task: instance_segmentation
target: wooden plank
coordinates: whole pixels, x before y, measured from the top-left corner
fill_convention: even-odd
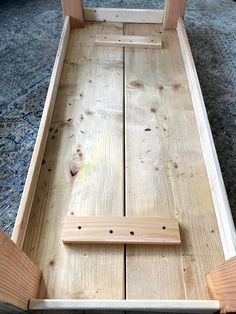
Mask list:
[[[130,23],[163,23],[164,10],[139,9],[129,9],[107,8],[84,8],[84,14],[85,20],[90,21],[100,21]]]
[[[14,307],[19,308],[25,310],[28,308],[28,303],[30,299],[33,299],[38,297],[39,288],[40,284],[41,273],[37,266],[33,264],[30,260],[16,245],[12,240],[10,240],[4,232],[0,230],[0,299],[0,308],[6,310],[8,309],[13,311]]]
[[[176,245],[181,243],[178,222],[175,218],[144,217],[111,217],[107,216],[95,217],[90,217],[68,216],[65,220],[63,231],[62,239],[64,243],[114,243],[152,244],[158,244],[167,245],[174,244]]]
[[[22,248],[26,231],[36,188],[41,167],[44,152],[51,121],[53,111],[61,75],[65,54],[67,47],[70,31],[70,21],[69,17],[66,17],[65,20],[59,45],[53,69],[46,99],[37,137],[32,157],[21,200],[19,207],[17,216],[14,227],[12,236],[12,240],[16,243],[19,248]]]
[[[213,269],[208,275],[207,273],[206,280],[208,289],[210,297],[213,299],[220,301],[221,313],[236,313],[236,257],[234,257]]]
[[[42,285],[40,293],[40,298],[97,299],[122,299],[124,295],[124,245],[119,245],[64,245],[61,238],[64,220],[67,215],[98,216],[104,215],[122,216],[124,211],[123,144],[123,51],[113,48],[95,48],[94,41],[96,33],[106,33],[123,34],[123,25],[107,23],[86,23],[86,28],[72,29],[70,37],[50,130],[34,200],[30,219],[23,249],[42,270],[46,287],[45,292]]]
[[[202,150],[205,162],[213,200],[218,223],[219,230],[220,232],[222,245],[224,250],[225,259],[228,259],[236,255],[236,237],[235,228],[226,192],[218,159],[206,110],[197,73],[191,51],[183,21],[181,18],[178,23],[177,31],[183,58],[190,91],[200,138],[201,142]]]
[[[154,37],[146,36],[140,36],[110,35],[105,35],[97,34],[96,36],[95,43],[96,45],[103,46],[125,47],[144,48],[149,48],[158,49],[162,48],[162,42],[160,38],[161,37],[153,36]]]
[[[83,0],[61,0],[64,16],[70,16],[70,21],[72,29],[73,28],[83,27],[84,25],[84,13]]]
[[[197,300],[199,301],[191,300],[186,301],[184,300],[41,300],[31,300],[29,306],[29,310],[90,310],[105,311],[109,310],[144,311],[152,312],[179,313],[216,313],[219,309],[219,302],[211,300]]]
[[[205,283],[205,274],[224,260],[223,252],[210,189],[194,112],[176,31],[163,31],[159,25],[134,25],[127,25],[125,34],[130,35],[150,36],[162,31],[163,50],[144,50],[125,48],[125,58],[126,102],[125,107],[126,141],[126,216],[165,216],[177,218],[181,226],[181,246],[171,247],[151,247],[127,245],[126,269],[126,299],[177,299],[196,300],[209,298]]]
[[[167,30],[176,29],[178,20],[179,18],[183,18],[184,16],[186,4],[186,0],[165,0],[165,6],[164,17],[163,28]]]

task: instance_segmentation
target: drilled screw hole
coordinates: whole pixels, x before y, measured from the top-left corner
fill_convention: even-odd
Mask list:
[[[164,226],[161,228],[164,230],[166,230],[166,227]]]
[[[112,234],[113,232],[113,230],[109,230],[109,233]]]
[[[81,229],[83,228],[80,226],[78,226],[79,231]]]
[[[132,235],[134,235],[134,232],[132,231],[129,233]]]

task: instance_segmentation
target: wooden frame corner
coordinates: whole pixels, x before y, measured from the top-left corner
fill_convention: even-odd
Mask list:
[[[165,3],[164,17],[163,28],[167,30],[176,29],[178,20],[179,18],[183,18],[184,16],[186,5],[187,0],[166,0]]]
[[[218,300],[220,303],[220,313],[236,313],[236,256],[235,256],[217,267],[210,272],[206,277],[207,286],[210,297],[214,300]]]

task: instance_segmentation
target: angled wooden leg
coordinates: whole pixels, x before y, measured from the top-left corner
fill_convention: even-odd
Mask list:
[[[176,29],[178,20],[179,18],[183,18],[184,16],[186,4],[186,0],[166,0],[165,3],[164,20],[163,24],[163,28],[167,30]]]
[[[84,15],[83,0],[61,0],[62,5],[64,14],[64,16],[70,16],[71,20],[70,22],[72,28],[79,28],[84,26]]]
[[[4,312],[8,312],[14,313],[15,310],[18,313],[23,310],[27,310],[29,301],[31,299],[37,298],[40,284],[41,273],[37,266],[19,249],[13,241],[8,238],[4,232],[0,230],[0,313]]]
[[[210,297],[213,299],[220,301],[221,309],[221,313],[231,313],[236,312],[236,257],[233,257],[224,263],[220,265],[211,271],[206,277],[207,286]]]

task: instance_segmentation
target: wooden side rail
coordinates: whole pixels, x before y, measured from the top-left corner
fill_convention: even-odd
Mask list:
[[[39,290],[41,276],[41,272],[38,268],[16,245],[12,240],[10,240],[4,232],[0,230],[0,312],[5,311],[24,310],[28,310],[28,304],[30,299],[37,298]]]
[[[220,265],[213,270],[206,276],[207,286],[209,294],[212,299],[220,301],[221,313],[236,313],[236,256],[235,256],[224,263]]]
[[[176,29],[178,18],[183,18],[185,10],[186,4],[186,0],[165,0],[165,11],[161,10],[133,9],[124,9],[116,8],[112,9],[96,8],[84,8],[83,0],[61,0],[64,14],[65,16],[67,15],[71,17],[71,27],[73,28],[84,27],[84,20],[103,21],[119,22],[128,23],[163,23],[164,29]]]

